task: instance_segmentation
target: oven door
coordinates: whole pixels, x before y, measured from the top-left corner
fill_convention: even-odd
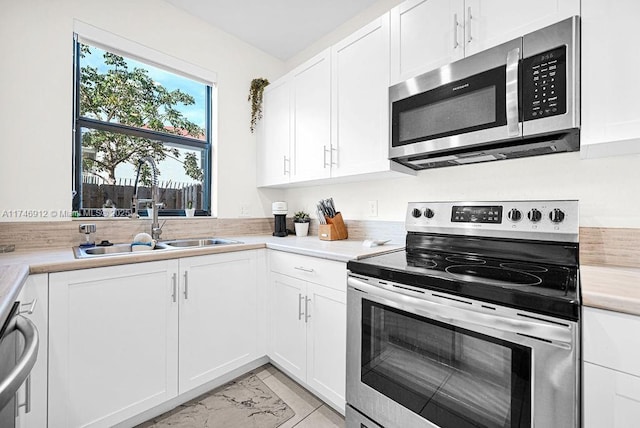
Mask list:
[[[471,300],[378,281],[348,277],[347,370],[347,403],[380,425],[385,427],[488,428],[579,427],[577,324],[569,322],[549,322],[543,317]],[[347,427],[360,426],[347,420]]]
[[[400,158],[417,155],[425,155],[462,150],[488,142],[520,138],[522,134],[518,105],[519,84],[518,70],[522,47],[522,39],[517,39],[396,85],[390,87],[390,119],[391,123],[390,158]]]

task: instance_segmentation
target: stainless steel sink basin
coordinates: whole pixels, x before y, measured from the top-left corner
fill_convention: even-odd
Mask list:
[[[202,238],[198,239],[183,239],[158,242],[153,251],[191,248],[206,247],[234,244],[240,244],[243,242],[222,238]],[[124,244],[115,244],[111,246],[98,246],[85,248],[81,247],[74,247],[74,253],[77,258],[89,258],[129,254],[133,254],[130,244],[126,243]]]
[[[129,254],[133,253],[130,244],[116,244],[109,246],[81,247],[74,247],[74,250],[76,258],[84,258],[104,256],[111,256],[118,255]],[[153,251],[167,249],[162,247],[156,246]]]
[[[158,243],[158,245],[163,246],[174,248],[206,247],[213,246],[235,244],[241,244],[242,242],[238,241],[220,238],[203,238],[199,239],[188,239],[165,241]]]

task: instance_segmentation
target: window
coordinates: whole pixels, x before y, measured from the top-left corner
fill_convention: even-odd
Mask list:
[[[164,205],[159,215],[184,215],[184,209],[194,207],[197,215],[210,215],[211,187],[211,108],[212,86],[170,71],[121,54],[117,50],[83,41],[76,36],[74,43],[75,50],[74,133],[74,185],[73,208],[83,216],[102,216],[104,207],[115,206],[117,216],[128,216],[135,191],[140,202],[138,213],[142,216],[146,215],[144,200],[151,198],[152,171],[148,163],[140,160],[151,156],[157,165],[160,200]]]

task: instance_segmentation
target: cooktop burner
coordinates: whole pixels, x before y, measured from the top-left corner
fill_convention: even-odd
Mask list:
[[[534,275],[529,274],[525,272],[498,267],[486,266],[453,265],[446,268],[445,271],[468,281],[475,281],[498,285],[525,286],[533,286],[541,283],[542,279]]]
[[[532,201],[534,202],[414,203],[409,205],[406,224],[407,228],[406,249],[359,260],[350,261],[347,267],[351,273],[419,288],[429,289],[573,320],[579,317],[580,295],[578,285],[577,201]]]

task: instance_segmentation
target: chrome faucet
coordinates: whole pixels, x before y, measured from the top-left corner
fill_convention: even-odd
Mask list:
[[[138,218],[137,210],[139,202],[151,202],[152,206],[152,213],[151,235],[154,240],[159,240],[162,230],[158,220],[158,209],[165,204],[159,202],[158,171],[155,161],[151,156],[146,156],[148,157],[141,158],[139,162],[134,187],[134,193],[132,198],[131,211],[131,218]],[[149,164],[152,170],[152,192],[151,199],[138,199],[137,194],[138,183],[141,167],[146,162]]]

